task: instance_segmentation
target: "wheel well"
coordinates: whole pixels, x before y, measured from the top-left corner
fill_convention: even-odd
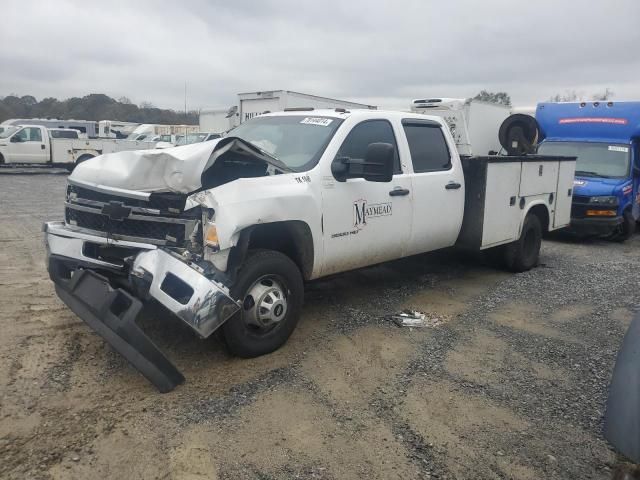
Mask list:
[[[88,160],[95,157],[95,155],[89,154],[82,154],[76,161],[76,163],[80,163],[84,161]]]
[[[235,274],[234,270],[238,268],[244,259],[248,249],[267,249],[277,251],[287,255],[297,265],[305,279],[309,279],[312,273],[314,258],[314,250],[312,234],[308,225],[301,221],[285,221],[256,225],[245,229],[241,234],[237,246],[233,247],[232,253],[229,260],[232,274]]]
[[[537,216],[541,223],[542,229],[542,234],[548,232],[550,223],[549,213],[546,205],[541,204],[537,204],[530,208],[527,215],[532,214]]]

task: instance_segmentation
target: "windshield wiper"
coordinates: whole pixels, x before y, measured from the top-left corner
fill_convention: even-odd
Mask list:
[[[263,155],[273,160],[274,166],[281,169],[285,171],[293,172],[294,170],[289,167],[283,162],[273,155],[266,151],[261,148],[252,142],[244,141],[249,145],[257,150]]]
[[[597,172],[590,171],[576,170],[575,173],[577,175],[589,177],[597,177],[610,178],[606,175],[604,175]]]

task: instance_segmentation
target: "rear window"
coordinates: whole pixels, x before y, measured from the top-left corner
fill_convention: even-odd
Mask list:
[[[446,170],[451,169],[451,156],[444,135],[440,126],[436,124],[428,123],[410,122],[404,123],[403,127],[409,146],[414,172],[417,173]]]
[[[77,132],[70,130],[51,130],[50,133],[52,138],[63,138],[76,139],[79,137],[78,136]]]

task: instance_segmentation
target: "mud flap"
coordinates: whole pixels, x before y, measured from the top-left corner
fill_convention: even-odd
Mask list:
[[[617,358],[610,387],[605,418],[605,438],[621,453],[636,463],[640,463],[640,312],[632,322],[625,336]]]
[[[184,381],[184,377],[134,322],[142,307],[142,303],[122,289],[113,289],[106,278],[90,270],[75,270],[70,280],[56,283],[56,292],[69,308],[84,321],[147,378],[162,393],[169,392]]]

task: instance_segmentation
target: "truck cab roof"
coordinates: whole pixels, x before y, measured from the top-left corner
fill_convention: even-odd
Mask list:
[[[290,109],[283,111],[270,113],[266,113],[259,116],[301,116],[333,118],[345,120],[351,118],[357,120],[380,119],[403,119],[428,120],[432,121],[444,126],[444,122],[441,117],[416,113],[391,110],[347,109],[325,109],[301,108],[299,109]]]

